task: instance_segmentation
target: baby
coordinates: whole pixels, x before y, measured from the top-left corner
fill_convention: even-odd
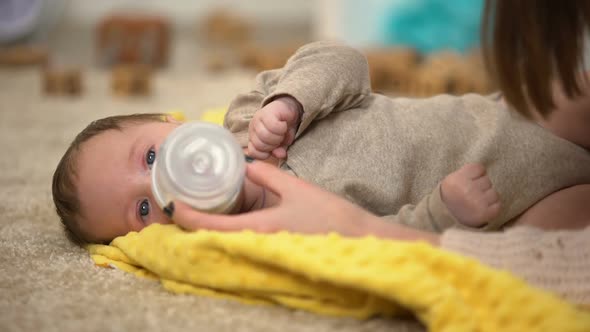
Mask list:
[[[138,231],[152,223],[171,223],[166,213],[156,207],[151,190],[150,171],[159,147],[170,132],[180,124],[170,116],[158,114],[135,114],[105,118],[93,122],[76,137],[57,167],[53,180],[53,196],[56,207],[70,239],[79,244],[108,242],[114,238],[132,231]],[[456,217],[461,220],[465,213],[469,216],[495,215],[499,208],[498,198],[482,168],[475,165],[469,165],[450,175],[444,181],[450,189],[445,197],[449,200],[449,209],[457,213]],[[237,213],[273,206],[279,198],[271,192],[266,192],[246,178],[242,192],[232,212]],[[285,98],[280,98],[263,108],[272,114],[285,112],[290,102]],[[457,191],[455,187],[463,187],[466,189]]]
[[[474,95],[460,97],[440,96],[424,100],[394,99],[371,93],[366,59],[354,49],[332,43],[314,43],[301,48],[287,63],[284,68],[260,73],[253,92],[236,97],[230,107],[224,123],[252,157],[264,159],[272,155],[282,160],[280,166],[284,170],[342,196],[378,215],[422,229],[438,231],[456,225],[486,229],[498,229],[544,197],[560,189],[590,181],[590,157],[587,152],[511,112],[495,100]],[[169,223],[169,218],[155,205],[150,188],[150,170],[162,141],[179,124],[172,119],[153,114],[110,117],[93,122],[77,136],[59,163],[53,179],[53,195],[58,213],[71,239],[78,243],[107,242],[130,231],[137,231],[152,223]],[[273,206],[280,198],[247,180],[233,214]]]

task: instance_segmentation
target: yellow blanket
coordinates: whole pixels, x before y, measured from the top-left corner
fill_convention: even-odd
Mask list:
[[[138,275],[159,279],[165,288],[172,292],[210,295],[234,298],[250,303],[277,304],[324,314],[365,318],[377,315],[390,316],[409,312],[414,313],[431,331],[590,331],[590,313],[579,310],[547,293],[531,287],[508,273],[491,269],[474,260],[421,243],[400,242],[369,237],[354,239],[341,237],[337,235],[314,236],[285,233],[266,235],[249,232],[223,233],[206,231],[186,232],[174,225],[154,224],[142,230],[115,239],[109,246],[91,244],[88,248],[96,264],[104,267],[113,266]]]

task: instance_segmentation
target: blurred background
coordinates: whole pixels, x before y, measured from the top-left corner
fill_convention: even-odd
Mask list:
[[[374,91],[388,94],[424,97],[441,93],[462,94],[470,92],[489,93],[493,88],[486,76],[478,49],[480,18],[483,0],[317,0],[297,1],[275,0],[242,1],[234,0],[170,0],[166,1],[144,0],[113,0],[91,1],[57,0],[0,0],[0,64],[3,68],[30,67],[40,68],[40,85],[45,95],[80,95],[84,93],[85,79],[95,71],[103,71],[112,94],[122,96],[147,96],[158,92],[153,83],[154,79],[172,73],[177,76],[202,75],[221,77],[238,71],[251,76],[262,70],[281,67],[289,56],[301,45],[314,40],[329,39],[341,40],[364,51],[369,61]]]

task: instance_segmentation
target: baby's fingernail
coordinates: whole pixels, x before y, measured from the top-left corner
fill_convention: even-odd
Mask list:
[[[245,155],[245,161],[248,163],[252,163],[254,160],[255,159],[247,155]]]
[[[163,208],[163,212],[171,219],[174,212],[175,207],[173,202],[170,202],[168,205]]]

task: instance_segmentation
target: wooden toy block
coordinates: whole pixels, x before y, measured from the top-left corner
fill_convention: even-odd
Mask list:
[[[438,71],[432,71],[425,68],[419,68],[414,74],[412,79],[408,83],[406,90],[403,92],[407,95],[415,97],[426,97],[435,95],[445,93],[447,86],[446,87],[447,81],[445,75]]]
[[[290,44],[278,45],[264,45],[244,44],[239,49],[239,62],[242,67],[253,69],[256,71],[261,71],[279,68],[283,67],[290,56],[294,54],[295,52],[301,45],[297,43],[288,43]]]
[[[244,19],[226,10],[216,10],[208,15],[200,27],[202,33],[207,41],[214,43],[227,44],[240,44],[249,40],[251,36],[252,28],[251,24]]]
[[[454,76],[456,80],[455,90],[451,92],[459,95],[467,93],[471,93],[488,94],[492,92],[494,88],[487,72],[483,66],[476,66],[475,64],[467,62],[462,66],[457,68]]]
[[[83,89],[82,82],[82,74],[80,70],[75,68],[60,68],[47,66],[41,70],[42,78],[42,84],[44,93],[50,95],[62,95],[77,96],[81,94]]]
[[[483,94],[490,93],[492,88],[487,74],[482,62],[476,61],[470,57],[451,52],[440,52],[431,55],[425,59],[416,72],[407,91],[408,95],[424,97],[445,93],[457,95],[462,95],[468,93],[478,93]]]
[[[419,55],[415,50],[408,48],[393,48],[389,49],[376,49],[365,51],[369,65],[372,89],[378,92],[402,92],[406,90],[408,82],[414,74],[420,59]]]
[[[149,66],[143,65],[119,65],[113,69],[111,79],[111,87],[114,94],[121,96],[134,96],[149,95],[151,92],[151,70]]]
[[[221,71],[226,70],[229,66],[228,62],[224,56],[218,52],[211,52],[205,55],[205,66],[208,71],[213,72],[217,72]]]
[[[120,14],[106,17],[99,24],[96,31],[96,40],[97,54],[101,64],[109,66],[115,66],[121,64],[142,64],[157,67],[166,65],[168,61],[170,37],[170,25],[168,21],[162,17],[143,15],[126,15]]]
[[[43,48],[34,46],[20,45],[15,46],[7,47],[0,48],[0,65],[5,66],[15,66],[38,65],[43,65],[47,63],[48,55],[47,51]]]

